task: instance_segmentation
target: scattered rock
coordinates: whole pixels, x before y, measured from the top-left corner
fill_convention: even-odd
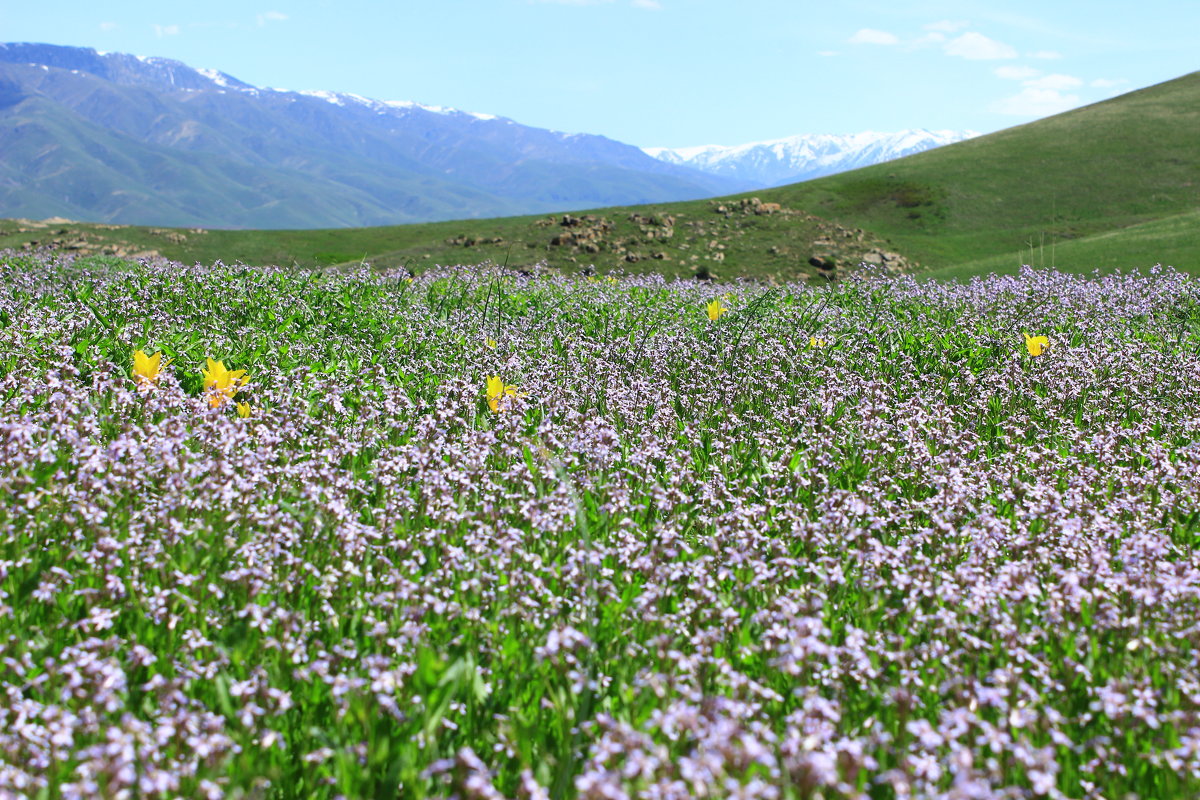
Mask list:
[[[758,197],[742,198],[735,206],[731,207],[724,204],[714,205],[713,212],[729,217],[733,212],[739,211],[743,214],[768,215],[785,211],[780,204],[771,202],[765,203]]]
[[[181,243],[187,240],[187,235],[170,229],[153,228],[148,231],[150,235],[164,238],[173,243]]]
[[[656,227],[672,228],[675,224],[675,217],[669,214],[661,215],[643,215],[637,212],[632,212],[627,219],[635,224]]]
[[[578,252],[586,243],[599,243],[614,227],[612,222],[605,218],[592,215],[575,216],[567,214],[562,216],[559,226],[569,229],[560,232],[550,239],[550,245],[557,247],[571,247],[574,252]]]

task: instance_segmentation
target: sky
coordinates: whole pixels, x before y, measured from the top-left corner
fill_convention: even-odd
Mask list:
[[[0,4],[0,41],[49,43],[177,59],[193,67],[217,69],[258,87],[348,92],[383,100],[405,100],[503,116],[536,127],[601,135],[639,146],[733,145],[811,133],[840,134],[920,128],[992,132],[1200,70],[1200,3],[1195,0],[979,0],[906,2],[839,0],[227,0],[182,3],[169,0],[66,1]]]

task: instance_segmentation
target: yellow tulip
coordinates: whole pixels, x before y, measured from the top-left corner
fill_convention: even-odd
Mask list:
[[[208,400],[210,407],[215,408],[222,406],[249,383],[244,370],[229,371],[222,362],[207,358],[207,368],[202,371],[204,382],[204,391],[209,395]]]
[[[723,305],[720,300],[713,300],[706,305],[706,311],[710,321],[716,321],[724,314],[728,312],[728,308]]]
[[[134,367],[132,375],[140,391],[145,391],[152,388],[160,375],[163,368],[170,364],[170,360],[162,364],[162,355],[160,351],[151,356],[147,356],[143,350],[136,350],[134,354]]]
[[[489,338],[485,338],[485,344],[488,348],[492,349],[496,348],[498,343],[495,339]]]
[[[487,378],[486,385],[486,394],[488,405],[492,412],[497,413],[504,409],[499,405],[504,398],[520,398],[528,395],[519,391],[519,387],[512,385],[506,385],[498,375]]]
[[[251,414],[251,407],[248,402],[236,402],[236,408],[238,416],[242,418],[248,418]]]
[[[1047,336],[1037,336],[1031,337],[1026,331],[1024,334],[1026,348],[1030,355],[1034,357],[1042,355],[1049,346],[1050,342]]]
[[[810,340],[809,344],[810,348],[818,348],[827,346],[827,342],[825,340],[816,338],[815,336],[810,336]]]

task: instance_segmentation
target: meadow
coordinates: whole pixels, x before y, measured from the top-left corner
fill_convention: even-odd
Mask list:
[[[1170,269],[1088,276],[1033,269],[956,284],[863,273],[833,284],[673,281],[656,275],[588,277],[489,266],[335,271],[145,262],[0,253],[0,788],[0,797],[865,798],[1163,798],[1200,796],[1200,414],[1200,283]]]

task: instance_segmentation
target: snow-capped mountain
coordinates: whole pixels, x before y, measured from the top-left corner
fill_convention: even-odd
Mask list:
[[[783,185],[880,163],[977,136],[975,131],[932,130],[919,129],[891,133],[865,132],[845,135],[809,134],[733,146],[707,145],[679,148],[643,147],[647,154],[665,162],[694,168],[711,174],[751,181],[762,187]]]
[[[89,221],[174,226],[293,228],[376,225],[461,218],[501,216],[694,199],[749,190],[755,185],[654,159],[636,147],[596,135],[563,133],[524,125],[507,118],[408,101],[382,101],[347,93],[259,88],[217,70],[196,69],[176,60],[35,43],[0,43],[0,217],[66,217]]]

